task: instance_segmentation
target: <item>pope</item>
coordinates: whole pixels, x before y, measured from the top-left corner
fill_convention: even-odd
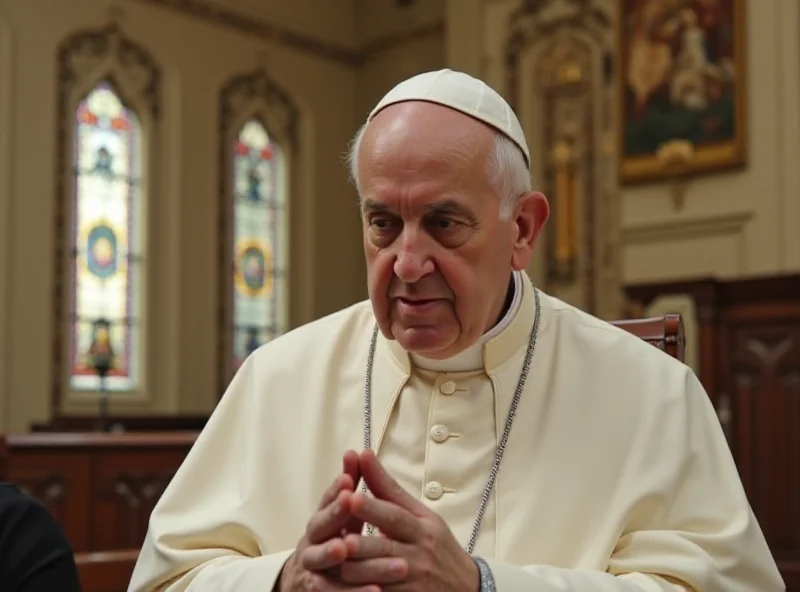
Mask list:
[[[320,591],[681,592],[780,592],[785,587],[745,494],[715,411],[691,369],[636,337],[556,299],[534,286],[525,272],[550,211],[546,197],[532,188],[529,148],[517,117],[503,98],[485,83],[460,71],[443,70],[419,74],[398,84],[378,103],[352,141],[349,163],[360,204],[369,299],[300,327],[259,348],[243,363],[195,444],[154,509],[129,591]]]

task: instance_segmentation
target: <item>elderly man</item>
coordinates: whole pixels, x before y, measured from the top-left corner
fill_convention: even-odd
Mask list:
[[[199,439],[155,509],[130,590],[253,591],[344,590],[554,592],[779,592],[784,586],[750,508],[713,409],[692,370],[640,340],[535,289],[524,272],[549,211],[545,196],[531,190],[529,152],[519,122],[506,102],[483,82],[461,73],[446,70],[421,74],[399,84],[381,100],[352,144],[351,167],[360,198],[370,299],[295,330],[258,349],[238,372]]]

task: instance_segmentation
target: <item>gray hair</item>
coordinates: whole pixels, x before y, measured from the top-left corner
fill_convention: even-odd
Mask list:
[[[500,199],[500,218],[506,222],[510,219],[518,199],[533,190],[530,172],[523,154],[519,147],[504,134],[495,130],[493,150],[488,160],[488,169],[487,173],[491,184],[497,192]],[[350,178],[356,188],[360,192],[358,181],[358,154],[361,142],[367,127],[366,122],[357,132],[351,141],[346,159],[349,169]]]

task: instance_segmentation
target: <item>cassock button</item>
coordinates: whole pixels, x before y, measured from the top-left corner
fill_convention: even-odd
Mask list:
[[[430,431],[430,435],[433,440],[438,443],[441,443],[447,440],[450,434],[449,429],[443,425],[439,424],[432,427]]]
[[[450,395],[454,393],[456,389],[455,383],[451,381],[448,381],[441,384],[439,388],[441,393],[446,395]]]
[[[443,493],[443,489],[440,483],[432,481],[425,485],[425,495],[428,499],[433,500],[437,500],[442,497]]]

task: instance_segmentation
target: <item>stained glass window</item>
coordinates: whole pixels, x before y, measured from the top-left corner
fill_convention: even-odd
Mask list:
[[[233,255],[233,338],[232,342],[234,369],[238,367],[253,350],[285,331],[287,327],[287,212],[286,207],[287,173],[284,153],[279,145],[270,137],[266,128],[260,121],[251,118],[239,131],[233,150]]]
[[[126,107],[110,84],[102,83],[94,88],[78,106],[75,123],[73,228],[71,251],[73,258],[72,272],[71,365],[70,385],[73,390],[132,390],[140,380],[140,344],[142,277],[142,217],[141,168],[142,148],[140,123],[135,113]],[[103,386],[97,371],[105,375]]]

